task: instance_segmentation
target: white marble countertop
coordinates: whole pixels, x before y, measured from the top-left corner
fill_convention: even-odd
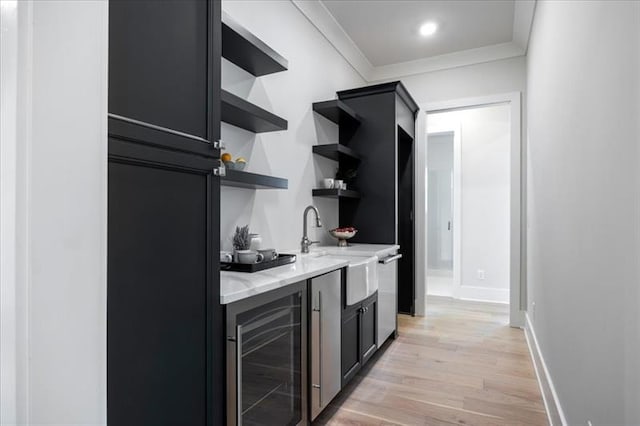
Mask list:
[[[320,252],[333,256],[338,256],[342,255],[347,256],[376,256],[379,258],[383,258],[396,252],[401,247],[398,245],[370,244],[353,244],[347,247],[329,246],[316,246],[311,248],[311,253]]]
[[[299,250],[289,250],[281,252],[294,254],[298,255],[296,263],[253,273],[221,271],[220,276],[221,287],[220,296],[220,304],[227,304],[295,283],[345,267],[350,263],[349,257],[367,257],[376,256],[380,259],[394,253],[399,249],[399,245],[363,244],[354,244],[347,247],[329,246],[312,246],[309,254],[302,255]]]
[[[350,264],[348,259],[331,256],[323,256],[324,253],[313,253],[306,255],[299,254],[295,263],[254,273],[220,271],[220,304],[227,304],[276,289],[342,268]],[[282,253],[292,253],[290,250]]]

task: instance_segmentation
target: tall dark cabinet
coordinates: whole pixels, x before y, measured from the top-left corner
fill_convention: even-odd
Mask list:
[[[107,401],[108,420],[110,425],[218,425],[224,423],[223,319],[219,299],[219,223],[220,181],[218,176],[220,124],[220,66],[221,44],[220,2],[212,0],[152,1],[113,1],[109,2],[109,35],[108,204]]]
[[[351,241],[355,243],[390,244],[399,244],[402,257],[398,265],[398,311],[402,313],[415,314],[415,269],[414,186],[415,118],[419,108],[402,83],[398,81],[337,92],[339,101],[356,113],[361,123],[357,126],[340,126],[340,142],[361,156],[357,169],[357,174],[349,184],[360,195],[357,199],[339,198],[339,218],[341,226],[354,225],[359,231]]]

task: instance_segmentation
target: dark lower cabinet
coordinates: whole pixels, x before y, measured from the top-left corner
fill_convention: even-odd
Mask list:
[[[342,373],[342,387],[353,378],[361,368],[361,353],[360,340],[361,320],[360,303],[351,307],[345,308],[342,313],[341,357]]]
[[[364,301],[362,305],[361,322],[361,343],[362,365],[364,366],[375,352],[377,348],[377,311],[378,307],[377,294]]]
[[[377,292],[361,302],[350,306],[343,307],[342,316],[342,334],[341,338],[342,368],[342,386],[344,387],[372,357],[377,348]]]
[[[109,164],[108,253],[108,364],[108,416],[110,425],[197,425],[220,424],[212,421],[214,417],[222,418],[211,406],[217,398],[222,402],[221,375],[214,363],[221,363],[221,329],[215,330],[215,323],[222,324],[216,305],[219,298],[214,251],[214,228],[219,188],[218,178],[211,175],[212,168],[197,170],[166,164],[160,167],[112,158]],[[190,167],[198,167],[195,160]]]

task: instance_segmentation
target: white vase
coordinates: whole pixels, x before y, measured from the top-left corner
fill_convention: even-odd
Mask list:
[[[261,249],[262,247],[262,240],[260,234],[250,234],[251,244],[250,242],[250,247],[249,249],[253,251],[257,251]]]

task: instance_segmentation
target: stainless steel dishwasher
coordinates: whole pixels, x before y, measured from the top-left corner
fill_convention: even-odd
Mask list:
[[[318,415],[331,401],[341,389],[341,282],[342,272],[339,270],[314,278],[310,280],[311,302],[311,331],[310,335],[311,349],[311,375],[310,398],[311,420],[315,419]]]
[[[397,329],[397,288],[398,274],[397,261],[402,258],[402,254],[395,252],[379,260],[378,269],[378,327],[377,342],[379,348]]]

